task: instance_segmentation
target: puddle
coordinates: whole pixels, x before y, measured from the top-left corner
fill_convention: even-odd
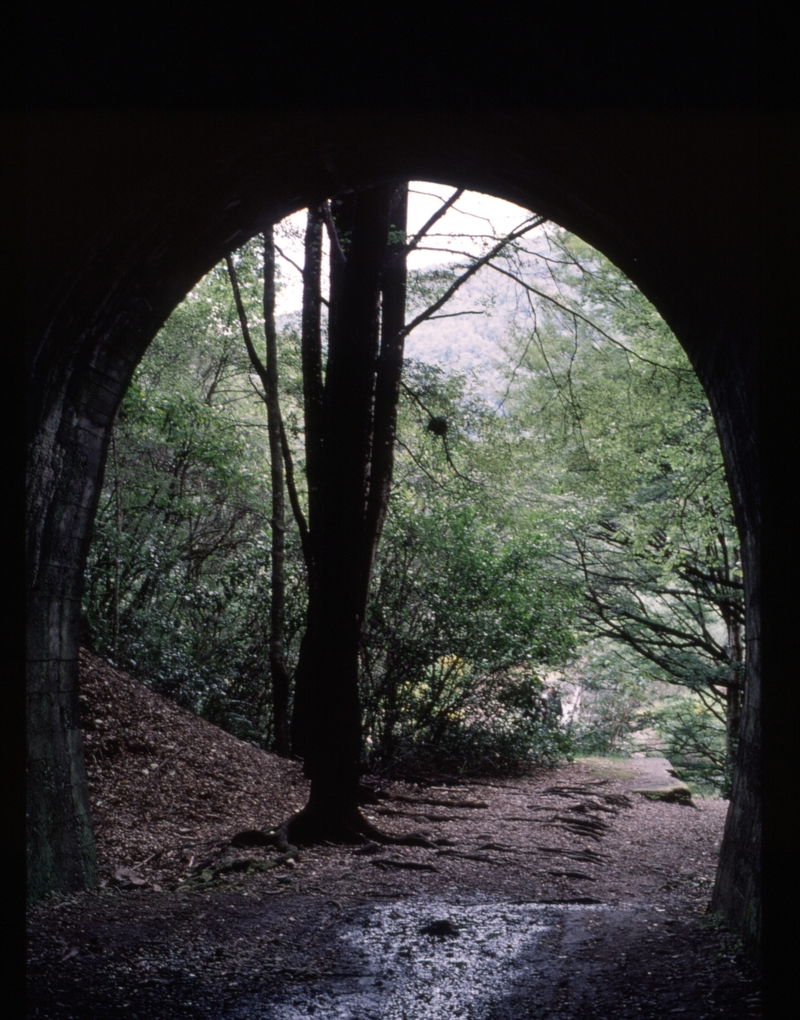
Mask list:
[[[603,907],[503,903],[455,904],[440,899],[416,899],[377,905],[338,935],[341,948],[337,965],[338,975],[290,986],[276,1001],[239,1003],[235,1016],[278,1020],[335,1019],[348,1020],[448,1020],[453,1017],[480,1020],[488,1016],[493,1003],[509,994],[531,970],[531,951],[544,934],[559,924],[565,910],[595,911]],[[421,929],[436,922],[447,921],[458,933],[438,936],[423,933]]]

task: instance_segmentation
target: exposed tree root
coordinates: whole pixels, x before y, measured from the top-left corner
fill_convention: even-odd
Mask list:
[[[551,824],[561,823],[572,830],[579,833],[584,832],[589,835],[595,834],[600,835],[607,831],[610,827],[608,823],[590,816],[586,816],[579,818],[575,818],[568,816],[555,815],[550,820]]]
[[[277,846],[274,834],[261,830],[243,830],[235,835],[230,841],[229,845],[234,847],[257,846]]]
[[[593,801],[581,801],[573,805],[569,805],[567,809],[573,812],[582,813],[586,813],[590,811],[614,814],[618,814],[618,808],[613,806],[609,806]]]
[[[580,785],[559,785],[547,788],[542,792],[546,794],[566,795],[573,794],[587,794],[592,795],[595,791],[590,787],[595,787],[607,785],[610,780],[604,779],[588,781]]]
[[[454,856],[463,859],[475,861],[497,865],[501,862],[485,854],[477,853],[469,853],[451,849],[441,849],[437,850],[437,855],[443,855]]]
[[[596,810],[616,813],[616,809],[623,807],[630,807],[632,802],[627,795],[618,793],[614,794],[603,793],[595,789],[590,789],[586,786],[554,786],[542,792],[549,794],[574,800],[579,800],[584,806],[577,805],[571,810]],[[594,786],[603,785],[607,780],[599,780]]]
[[[551,847],[537,846],[534,852],[552,854],[583,862],[600,864],[605,859],[606,855],[587,849],[580,851],[576,851],[565,848],[555,848]]]
[[[601,837],[594,832],[575,827],[573,827],[562,822],[550,822],[548,823],[543,823],[543,827],[567,829],[567,831],[580,836],[583,838],[589,838],[595,841],[600,841]]]
[[[590,896],[579,896],[570,898],[548,898],[535,901],[541,904],[556,905],[600,905],[603,901]]]
[[[274,846],[284,855],[300,846],[325,843],[361,846],[370,841],[380,845],[399,845],[432,848],[436,845],[426,837],[418,833],[395,835],[383,832],[370,823],[355,806],[336,812],[323,812],[306,807],[286,820],[276,830],[245,830],[235,835],[229,843],[233,846]]]
[[[391,868],[410,870],[415,870],[433,872],[438,872],[438,870],[434,865],[422,862],[400,860],[392,858],[376,858],[369,862],[383,870]]]
[[[387,798],[394,801],[412,804],[425,804],[435,806],[480,809],[485,809],[489,806],[487,802],[439,798],[415,797],[399,795],[392,795]]]
[[[442,822],[463,821],[468,819],[457,816],[435,815],[426,814],[421,812],[406,811],[388,808],[377,808],[374,813],[384,816],[400,816],[413,818],[433,822]]]
[[[382,846],[373,840],[369,840],[357,848],[352,852],[357,855],[369,855],[382,852]]]
[[[367,784],[362,781],[359,785],[358,790],[358,803],[364,805],[377,805],[386,800],[395,799],[379,788]]]

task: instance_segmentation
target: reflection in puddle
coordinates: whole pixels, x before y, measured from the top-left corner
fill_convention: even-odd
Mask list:
[[[482,1020],[494,1001],[507,994],[531,964],[520,958],[521,951],[531,947],[543,933],[557,924],[564,907],[556,910],[537,904],[488,903],[457,906],[434,898],[377,905],[359,927],[354,926],[340,934],[342,972],[338,979],[326,979],[288,991],[283,1002],[271,1002],[268,1014],[276,1020],[305,1020],[310,1017],[349,1020],[443,1020],[459,1017]],[[437,921],[449,921],[458,933],[438,936],[421,933],[421,929]]]

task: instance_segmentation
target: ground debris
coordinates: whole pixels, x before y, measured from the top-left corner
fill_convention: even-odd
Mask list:
[[[393,858],[373,858],[370,863],[384,870],[390,868],[421,871],[438,872],[438,869],[433,865],[429,863]]]
[[[697,810],[628,795],[617,763],[575,761],[552,770],[492,782],[461,781],[453,795],[395,780],[380,791],[407,804],[427,798],[488,805],[437,821],[434,839],[401,859],[386,847],[315,845],[278,865],[270,841],[237,844],[234,834],[271,831],[305,803],[309,788],[298,763],[277,758],[234,738],[153,694],[132,678],[82,651],[80,662],[82,709],[94,721],[86,756],[99,863],[106,888],[30,909],[28,923],[29,1018],[127,1017],[133,1020],[234,1020],[268,1016],[273,1020],[342,1016],[444,1020],[469,1013],[478,1020],[509,1020],[534,1014],[568,1020],[632,1020],[678,1016],[685,1020],[741,1020],[760,1016],[758,982],[713,916],[705,913],[728,805],[721,800],[697,800]],[[430,937],[423,927],[450,918],[460,938]],[[149,884],[116,884],[111,878],[122,867]],[[402,835],[404,818],[385,815],[387,831]],[[592,849],[590,831],[602,839],[602,853]]]
[[[390,796],[392,801],[396,801],[413,804],[417,803],[435,806],[452,807],[470,809],[487,809],[489,806],[486,801],[476,801],[456,799],[435,798],[406,796],[395,794]]]

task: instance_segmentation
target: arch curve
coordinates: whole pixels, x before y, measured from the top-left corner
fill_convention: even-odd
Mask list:
[[[656,306],[681,341],[707,390],[718,425],[742,543],[747,589],[748,680],[739,759],[715,896],[716,905],[753,939],[758,929],[759,747],[759,481],[756,439],[755,300],[738,286],[740,268],[753,241],[738,215],[754,198],[753,127],[746,118],[727,115],[506,112],[450,110],[444,113],[241,115],[42,116],[32,122],[29,141],[31,262],[28,273],[28,513],[29,885],[31,897],[83,888],[94,881],[93,850],[77,708],[77,642],[82,573],[114,415],[138,362],[161,324],[203,274],[267,223],[316,200],[388,179],[432,180],[484,191],[531,208],[582,236],[623,269]]]

